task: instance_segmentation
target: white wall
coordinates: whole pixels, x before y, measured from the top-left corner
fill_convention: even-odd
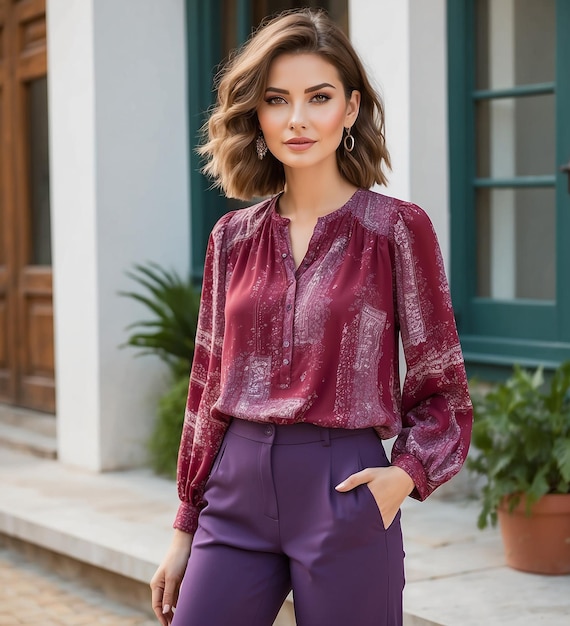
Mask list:
[[[62,462],[99,470],[140,464],[145,456],[144,447],[153,420],[156,397],[165,384],[166,370],[157,360],[148,357],[134,359],[134,351],[117,348],[126,338],[125,326],[147,314],[140,306],[118,295],[118,291],[135,287],[124,273],[133,263],[153,260],[186,274],[189,256],[189,210],[184,13],[184,0],[47,0],[50,149],[56,362],[58,453]]]
[[[351,38],[384,97],[386,112],[386,136],[392,159],[393,172],[389,176],[388,194],[418,203],[425,209],[433,220],[447,262],[449,249],[449,197],[448,186],[446,17],[445,0],[351,0],[349,4],[349,17]]]
[[[377,87],[384,101],[386,118],[386,139],[392,162],[392,170],[389,174],[388,194],[404,199],[410,199],[411,187],[410,152],[410,68],[409,13],[408,0],[399,1],[391,0],[350,0],[349,5],[349,19],[350,37],[362,59],[374,86]]]
[[[93,41],[91,3],[84,1],[68,3],[63,0],[47,0],[48,50],[48,105],[50,136],[50,177],[55,327],[56,397],[58,409],[58,445],[65,460],[76,460],[70,445],[75,437],[83,443],[77,446],[77,460],[89,467],[96,467],[99,454],[99,397],[98,380],[99,362],[97,312],[98,308],[96,239],[95,232],[96,208]]]
[[[449,168],[448,145],[448,112],[446,6],[445,0],[410,0],[410,33],[412,50],[410,72],[411,115],[410,119],[411,157],[411,198],[428,212],[434,223],[446,263],[449,259]]]

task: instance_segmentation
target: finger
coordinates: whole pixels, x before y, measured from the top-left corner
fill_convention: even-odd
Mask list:
[[[162,611],[162,599],[156,599],[153,592],[152,606],[152,610],[153,610],[157,620],[164,626],[168,626],[168,620],[166,615]]]
[[[166,616],[161,613],[161,610],[154,609],[155,615],[162,626],[169,626],[169,621],[168,621]]]
[[[180,584],[178,580],[179,579],[166,577],[164,592],[162,599],[162,610],[163,614],[172,619],[172,609],[176,604]]]
[[[168,625],[170,626],[174,618],[174,613],[172,609],[172,608],[163,616],[166,618],[167,622]]]
[[[368,470],[364,469],[351,475],[344,480],[335,487],[336,491],[345,492],[355,488],[359,485],[369,482],[370,478]]]
[[[162,599],[163,595],[163,591],[162,587],[156,586],[152,588],[152,607],[155,614],[158,620],[162,626],[168,626],[167,617],[163,613]]]

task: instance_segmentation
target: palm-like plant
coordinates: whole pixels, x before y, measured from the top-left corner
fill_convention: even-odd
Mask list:
[[[145,292],[121,291],[121,295],[132,298],[146,306],[154,314],[153,319],[133,322],[127,328],[131,333],[123,346],[130,346],[140,349],[139,355],[155,354],[168,364],[175,376],[188,374],[193,355],[200,296],[190,280],[184,280],[173,270],[169,271],[162,268],[156,263],[149,261],[146,265],[136,264],[133,270],[127,271],[127,275],[144,288]]]
[[[154,431],[148,443],[151,464],[157,473],[175,477],[177,452],[184,418],[184,408],[187,391],[189,373],[193,356],[200,297],[190,279],[185,281],[174,271],[167,271],[155,263],[149,262],[145,265],[138,264],[126,274],[143,288],[143,292],[123,291],[121,295],[132,298],[144,305],[153,315],[152,319],[134,322],[127,327],[127,331],[132,331],[127,340],[121,347],[131,346],[139,349],[138,355],[155,354],[168,364],[172,374],[172,384],[159,400]]]

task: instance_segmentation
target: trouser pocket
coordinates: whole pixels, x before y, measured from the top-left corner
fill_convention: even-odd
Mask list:
[[[351,527],[351,532],[362,532],[384,530],[384,526],[381,514],[375,499],[367,484],[361,484],[347,492],[338,492],[333,488],[351,475],[369,467],[384,467],[389,465],[381,442],[371,430],[370,435],[366,435],[337,439],[332,442],[331,449],[331,482],[333,505],[336,519],[339,524]]]

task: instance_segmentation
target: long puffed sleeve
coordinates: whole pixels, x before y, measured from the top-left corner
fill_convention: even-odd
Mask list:
[[[414,480],[415,488],[411,496],[422,500],[459,471],[465,460],[470,442],[472,422],[472,410],[463,358],[456,328],[450,293],[440,250],[432,224],[425,212],[415,205],[403,204],[393,226],[396,303],[407,369],[402,392],[402,429],[393,447],[392,462],[406,471]]]
[[[181,501],[174,524],[175,528],[191,533],[196,530],[206,481],[228,425],[227,417],[212,410],[220,393],[221,361],[225,322],[224,318],[226,270],[225,226],[231,217],[231,212],[222,217],[213,229],[207,245],[200,307],[184,422],[178,458],[177,481],[179,497]]]

